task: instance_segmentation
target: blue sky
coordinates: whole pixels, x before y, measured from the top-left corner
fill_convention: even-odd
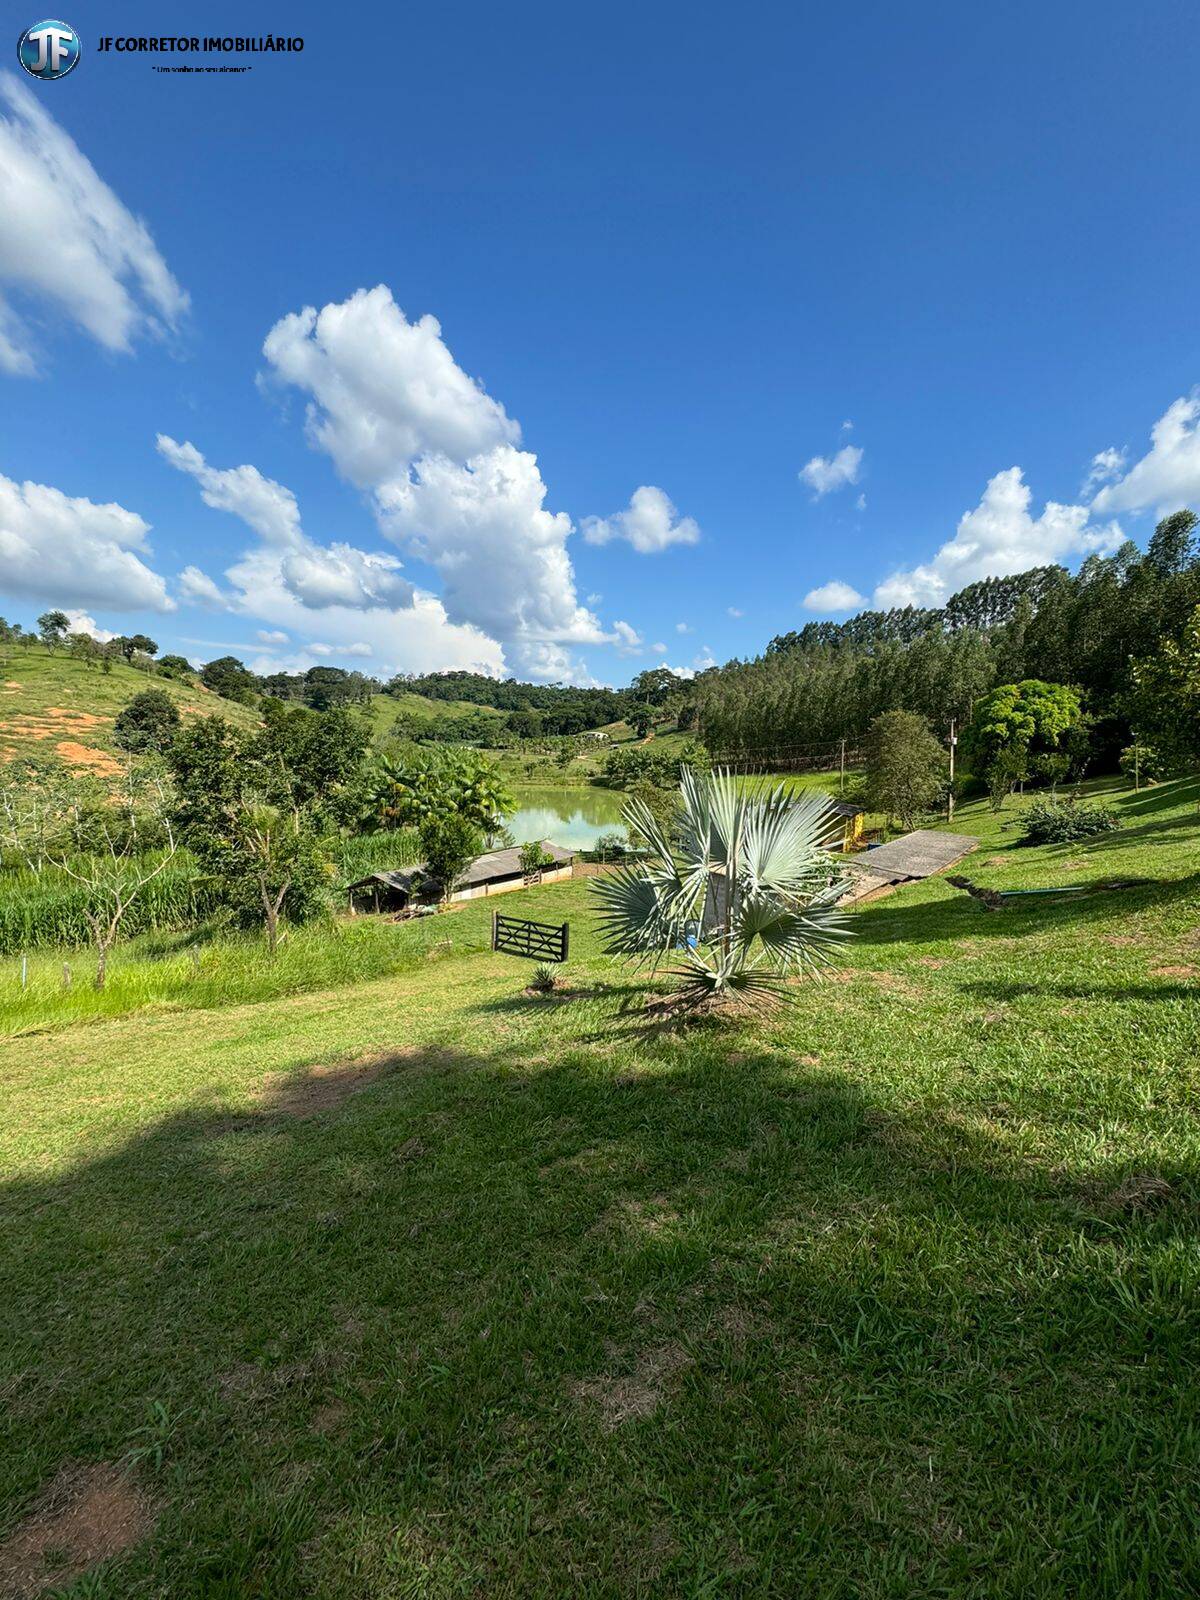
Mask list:
[[[189,57],[98,53],[99,29],[77,13],[85,57],[61,82],[40,84],[0,61],[0,611],[27,622],[48,604],[83,613],[98,630],[142,631],[198,660],[230,649],[263,669],[330,663],[380,673],[459,666],[620,684],[647,665],[686,667],[758,652],[771,635],[865,602],[934,601],[970,579],[1145,538],[1158,511],[1200,498],[1200,376],[1194,310],[1198,219],[1191,106],[1200,58],[1189,6],[1015,6],[630,8],[600,17],[564,7],[447,7],[346,26],[326,7],[292,4],[285,25],[303,53],[196,59],[252,65],[249,73],[187,77],[153,70]],[[280,19],[222,5],[186,26],[147,6],[121,5],[102,19],[111,35],[260,33]]]

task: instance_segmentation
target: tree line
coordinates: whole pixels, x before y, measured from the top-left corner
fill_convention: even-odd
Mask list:
[[[1189,732],[1172,685],[1186,681],[1189,634],[1200,604],[1200,547],[1195,514],[1183,510],[1160,521],[1144,553],[1128,540],[1111,557],[1090,556],[1074,575],[1058,565],[970,585],[939,608],[864,612],[844,623],[817,623],[773,639],[761,657],[707,673],[696,683],[697,713],[703,739],[716,758],[774,751],[784,746],[863,739],[877,717],[894,709],[918,713],[944,739],[953,720],[966,724],[977,701],[997,686],[1033,680],[1073,687],[1086,714],[1092,770],[1113,770],[1132,738],[1171,743],[1185,763]],[[1177,670],[1164,681],[1161,664],[1175,660]]]

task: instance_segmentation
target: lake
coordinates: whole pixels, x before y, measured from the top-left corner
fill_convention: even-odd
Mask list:
[[[616,833],[624,837],[625,831],[620,819],[624,796],[619,792],[597,787],[518,787],[513,790],[519,808],[504,821],[517,843],[543,839],[574,850],[592,849],[599,835]]]

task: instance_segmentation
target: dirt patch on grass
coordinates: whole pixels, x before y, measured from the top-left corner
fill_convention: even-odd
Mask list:
[[[1104,1188],[1098,1183],[1086,1186],[1084,1193],[1086,1201],[1103,1215],[1132,1216],[1150,1213],[1165,1205],[1173,1196],[1172,1185],[1159,1175],[1151,1172],[1141,1171],[1128,1174],[1116,1188]]]
[[[57,753],[67,766],[77,769],[81,768],[89,770],[101,777],[111,777],[120,773],[121,769],[120,765],[111,755],[73,740],[61,740],[56,746]]]
[[[42,1594],[48,1586],[69,1583],[100,1561],[117,1557],[143,1539],[153,1526],[155,1514],[151,1503],[119,1466],[109,1463],[67,1463],[41,1492],[28,1514],[0,1548],[0,1596],[5,1600],[24,1600]]]
[[[1179,979],[1189,979],[1200,976],[1200,967],[1189,964],[1170,964],[1156,967],[1151,970],[1151,976],[1158,978]]]
[[[893,994],[899,997],[916,1000],[923,998],[925,991],[922,987],[900,973],[886,970],[864,972],[862,976],[868,979],[886,993]]]
[[[264,1081],[260,1099],[269,1114],[306,1119],[337,1108],[343,1101],[378,1081],[390,1068],[389,1058],[375,1058],[370,1060],[332,1065],[316,1065],[302,1072],[273,1074]]]
[[[603,1375],[574,1381],[568,1386],[572,1397],[599,1414],[601,1427],[610,1433],[630,1421],[653,1416],[665,1398],[671,1383],[693,1360],[679,1344],[667,1343],[644,1352],[638,1358],[631,1374],[620,1376]]]

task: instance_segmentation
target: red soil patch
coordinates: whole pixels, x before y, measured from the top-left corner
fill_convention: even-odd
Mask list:
[[[26,1600],[43,1593],[51,1584],[60,1586],[73,1580],[97,1563],[120,1555],[144,1538],[155,1522],[151,1503],[118,1466],[109,1463],[65,1464],[38,1497],[30,1511],[0,1548],[0,1596],[5,1600]]]
[[[1151,970],[1151,975],[1155,977],[1177,979],[1188,979],[1200,976],[1200,968],[1189,964],[1181,964],[1179,965],[1165,965],[1157,967]]]
[[[119,774],[121,770],[120,764],[110,755],[100,750],[79,743],[73,740],[61,740],[56,746],[57,753],[66,764],[73,768],[84,768],[93,772],[102,777],[110,777]]]

